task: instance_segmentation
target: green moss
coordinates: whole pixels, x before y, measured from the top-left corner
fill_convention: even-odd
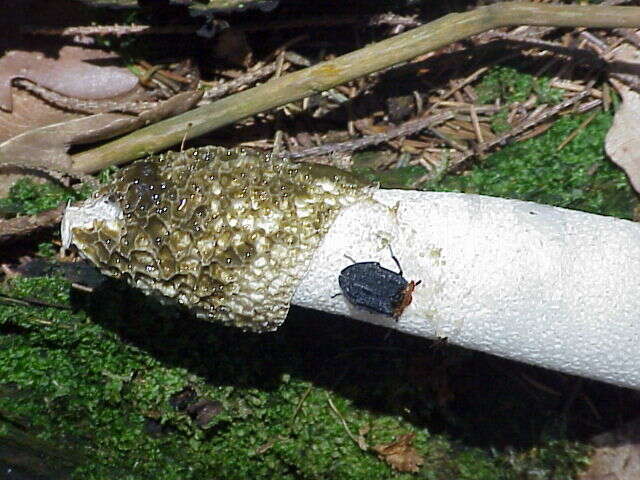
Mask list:
[[[392,188],[407,189],[411,188],[416,180],[425,175],[426,171],[423,166],[409,166],[380,171],[377,171],[370,168],[354,168],[353,172],[372,183],[378,183],[385,188]]]
[[[17,407],[14,398],[0,397],[0,410],[11,411],[14,416],[31,418],[33,426],[42,430],[42,437],[50,439],[82,439],[83,453],[90,459],[74,473],[77,478],[112,478],[116,472],[132,472],[128,478],[203,478],[215,471],[221,478],[292,478],[292,465],[303,478],[315,478],[332,469],[340,478],[380,478],[388,472],[388,467],[372,456],[359,452],[329,408],[323,391],[313,392],[306,398],[295,423],[291,423],[292,414],[310,383],[286,376],[274,380],[272,391],[241,384],[257,381],[252,372],[258,375],[268,367],[260,357],[252,360],[261,367],[243,370],[236,379],[241,385],[231,386],[207,384],[204,377],[171,363],[190,348],[188,343],[180,344],[180,350],[165,357],[164,363],[148,353],[121,341],[114,332],[93,322],[81,313],[62,313],[58,310],[2,306],[0,310],[0,327],[15,333],[0,336],[0,379],[27,394]],[[200,430],[188,415],[175,410],[170,403],[171,396],[188,387],[193,388],[201,395],[223,403],[224,411],[207,430]],[[11,281],[10,292],[18,297],[38,295],[40,299],[56,302],[69,301],[68,284],[53,277]],[[371,422],[371,413],[357,411],[343,399],[335,398],[336,405],[351,422]],[[223,370],[222,376],[232,379],[237,368],[223,353],[215,354],[216,340],[211,338],[214,363],[221,362],[214,370]],[[149,418],[164,424],[165,433],[159,438],[153,438],[144,431]],[[162,342],[162,328],[159,332],[137,331],[132,335],[158,334],[158,342]],[[413,429],[394,420],[394,430]],[[189,362],[208,362],[205,358],[191,358]],[[263,453],[257,453],[270,442],[274,444]],[[250,363],[250,352],[243,352]],[[203,364],[193,367],[203,371]]]
[[[510,145],[491,155],[463,175],[445,177],[436,189],[444,191],[458,191],[526,200],[595,213],[631,219],[637,199],[624,173],[615,166],[604,155],[604,137],[613,120],[610,113],[598,112],[590,124],[563,148],[557,149],[569,135],[576,130],[589,114],[565,116],[559,119],[548,131],[537,137]]]
[[[534,93],[537,97],[537,104],[557,104],[563,100],[563,90],[551,87],[549,78],[543,77],[536,77],[507,66],[496,66],[485,75],[476,87],[479,103],[493,103],[498,100],[503,106],[516,102],[524,102]],[[507,121],[507,109],[503,108],[491,117],[491,129],[497,134],[503,133],[511,128]]]
[[[47,258],[53,258],[58,254],[59,247],[50,242],[43,242],[37,245],[37,249],[37,253],[36,251],[37,256]]]
[[[75,311],[0,305],[0,412],[10,412],[11,420],[29,419],[29,427],[38,437],[78,451],[73,478],[180,479],[222,478],[229,479],[358,479],[409,478],[482,480],[523,478],[504,456],[451,441],[447,434],[430,433],[423,425],[437,409],[426,372],[413,377],[412,365],[422,340],[406,336],[390,350],[386,332],[317,315],[301,311],[298,323],[294,317],[274,335],[256,335],[201,322],[113,283],[93,299],[70,294],[68,282],[54,278],[16,279],[6,284],[3,291],[19,297],[35,296],[54,303],[73,303]],[[368,445],[390,442],[404,433],[415,433],[414,446],[426,459],[418,475],[395,473],[371,452],[364,452],[350,439],[340,418],[329,405],[329,397],[352,433],[363,432]],[[521,452],[518,465],[535,465],[546,479],[552,472],[572,471],[584,463],[584,452],[551,437],[534,449]],[[189,388],[199,397],[220,403],[221,411],[204,430],[189,415],[171,406],[173,396]],[[473,402],[480,412],[492,400],[482,392]],[[422,358],[419,369],[430,363]],[[0,446],[8,439],[0,434]],[[470,359],[469,352],[458,358]]]
[[[512,127],[508,121],[508,111],[505,107],[491,117],[491,128],[496,134],[500,134],[509,131]]]
[[[96,176],[100,184],[104,184],[108,183],[112,180],[114,176],[120,169],[118,166],[110,166],[100,171]]]
[[[580,471],[589,465],[589,456],[591,449],[586,445],[568,441],[566,440],[550,439],[542,448],[532,449],[524,453],[511,457],[511,466],[522,475],[531,475],[531,472],[539,471],[549,472],[552,478],[575,478]]]
[[[0,199],[0,211],[7,212],[12,215],[19,214],[31,215],[49,209],[55,208],[64,203],[83,199],[87,197],[89,193],[86,189],[79,192],[65,188],[57,184],[50,183],[38,184],[27,178],[21,178],[10,189],[8,198]]]
[[[485,75],[476,88],[479,103],[492,103],[499,99],[503,105],[515,102],[524,102],[533,94],[537,95],[537,100],[538,104],[548,103],[553,104],[559,103],[563,97],[563,90],[550,87],[550,79],[544,77],[538,78],[526,73],[521,72],[515,68],[504,66],[498,66],[493,68]]]

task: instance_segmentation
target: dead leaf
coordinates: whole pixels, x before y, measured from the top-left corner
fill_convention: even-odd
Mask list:
[[[420,467],[424,462],[423,457],[413,448],[412,444],[415,434],[409,433],[399,437],[393,442],[386,444],[380,444],[372,447],[373,450],[376,451],[380,459],[385,461],[395,470],[401,472],[411,472],[415,473],[419,471]]]
[[[359,429],[358,431],[358,435],[356,437],[357,442],[356,442],[361,450],[365,451],[369,450],[369,446],[366,440],[366,436],[369,432],[371,428],[368,424]]]
[[[0,108],[6,111],[11,111],[13,107],[11,85],[14,78],[24,78],[40,86],[69,97],[95,100],[116,97],[132,90],[138,85],[138,78],[125,68],[112,66],[99,66],[90,62],[112,62],[119,57],[105,51],[72,46],[65,46],[58,51],[58,58],[49,58],[39,52],[14,50],[6,52],[0,60]]]
[[[27,133],[49,125],[60,124],[85,117],[85,115],[78,112],[73,112],[59,108],[37,96],[20,88],[12,87],[13,110],[9,112],[0,110],[0,143],[14,139],[9,145],[24,145],[25,138],[31,138]],[[0,156],[0,162],[11,163],[10,167],[4,165],[0,166],[0,197],[6,196],[11,186],[20,178],[27,176],[37,182],[41,181],[40,177],[51,180],[49,176],[32,170],[28,171],[21,167],[46,167],[60,164],[60,170],[65,166],[55,154],[45,165],[40,161],[39,156],[48,154],[46,150],[40,152],[41,144],[35,144],[33,149],[24,150],[25,155],[31,155],[31,151],[36,157],[30,161],[24,162],[25,156],[17,155],[13,158],[9,156],[4,157]],[[123,98],[130,96],[136,100],[146,98],[146,93],[139,94],[140,87],[133,90]],[[7,150],[7,155],[13,155],[15,151],[12,147]],[[125,117],[128,123],[132,117]],[[22,134],[27,134],[26,137],[17,137]]]
[[[39,70],[42,66],[28,70],[32,75],[23,75],[30,80],[21,79],[6,91],[6,82],[17,78],[20,74],[0,70],[0,107],[3,97],[12,105],[11,112],[0,110],[0,142],[35,128],[79,118],[88,113],[126,112],[131,113],[134,109],[137,113],[154,107],[158,100],[158,92],[146,90],[138,84],[138,78],[126,72],[132,78],[123,83],[113,85],[101,92],[93,92],[90,99],[81,98],[84,92],[77,88],[78,84],[92,84],[94,88],[118,80],[112,74],[110,69],[86,64],[89,68],[84,67],[77,69],[73,65],[84,63],[81,59],[106,59],[111,60],[118,58],[111,54],[94,50],[89,54],[86,49],[74,49],[64,48],[60,50],[60,60],[47,59],[45,64],[53,63],[57,66],[53,70],[69,70],[63,75],[56,75],[48,71],[43,78]],[[0,65],[6,65],[12,59],[21,58],[15,53],[0,59]],[[55,89],[75,96],[62,95],[48,88],[54,88],[51,81],[66,83]],[[184,76],[191,74],[190,63],[186,62],[178,73]],[[22,64],[18,62],[9,66],[15,69]],[[191,85],[186,89],[192,89],[196,85]],[[116,92],[117,96],[108,96]],[[22,87],[17,89],[16,84]],[[46,95],[41,92],[46,91]]]
[[[640,121],[640,94],[620,85],[620,91],[623,100],[621,105],[615,114],[612,126],[607,134],[605,142],[605,149],[612,161],[625,171],[634,189],[640,193],[640,136],[638,136],[638,125]]]
[[[640,193],[640,138],[637,134],[637,126],[640,119],[640,95],[615,79],[610,80],[617,88],[622,97],[622,103],[615,114],[612,126],[607,134],[605,141],[605,149],[612,161],[625,171],[634,189]],[[639,79],[638,72],[640,72],[640,50],[634,46],[627,44],[622,44],[612,52],[612,67],[615,66],[618,71],[612,72],[619,78],[627,82],[637,83]],[[626,73],[620,73],[623,69]]]
[[[64,111],[54,107],[25,91],[13,88],[14,109],[11,113],[0,110],[0,143],[27,131],[54,123],[59,123],[79,118],[81,114]],[[10,188],[18,179],[28,176],[37,183],[50,180],[50,177],[42,172],[27,172],[23,169],[15,167],[4,167],[0,167],[0,198],[7,196]]]
[[[638,77],[640,74],[640,50],[634,45],[625,42],[612,50],[611,55],[607,68],[611,75],[620,80],[626,83],[633,85],[638,83]]]
[[[111,61],[118,58],[112,54],[100,51],[75,48],[62,48],[58,59],[47,59],[40,65],[31,64],[32,59],[43,56],[37,53],[13,51],[0,59],[0,65],[8,68],[0,70],[0,103],[8,101],[12,111],[0,110],[0,142],[5,142],[20,135],[48,125],[59,124],[82,118],[85,114],[57,107],[53,104],[28,91],[11,85],[11,81],[17,78],[32,78],[28,82],[36,81],[52,87],[52,82],[67,82],[66,93],[82,93],[76,89],[78,82],[97,85],[103,84],[105,80],[95,81],[95,73],[107,74],[106,82],[113,80],[110,69],[85,64],[88,68],[75,69],[74,65],[82,64],[84,59],[103,60]],[[67,167],[56,154],[45,164],[38,158],[43,154],[47,154],[49,150],[40,151],[42,144],[33,144],[33,149],[24,149],[24,155],[36,154],[33,161],[24,161],[25,156],[4,157],[12,166],[2,165],[0,169],[0,197],[6,196],[11,186],[20,178],[27,176],[37,182],[50,180],[50,176],[21,167],[49,168],[59,164],[61,170]],[[137,78],[127,72],[135,88],[131,89],[118,97],[107,99],[123,102],[129,99],[136,101],[145,101],[149,96],[143,88],[136,86]],[[111,93],[130,88],[126,83],[123,88],[110,89],[106,91]],[[8,145],[25,145],[24,137]],[[52,71],[42,71],[49,64],[57,65]],[[9,147],[7,155],[12,155],[16,151]],[[57,89],[65,92],[65,87]],[[101,100],[90,100],[96,102],[105,101]],[[64,96],[70,100],[75,99]]]
[[[216,57],[227,61],[232,64],[242,67],[249,67],[252,62],[253,54],[243,31],[231,28],[227,28],[219,32],[215,40],[213,47],[213,52]]]
[[[594,437],[593,443],[596,448],[595,452],[592,456],[589,469],[578,478],[582,480],[636,480],[640,478],[640,419],[636,419],[620,428]]]
[[[14,87],[12,92],[13,102],[13,108],[12,112],[8,112],[0,110],[0,142],[3,142],[13,137],[30,130],[55,123],[60,123],[85,116],[80,113],[66,111],[58,108],[48,103],[26,91]]]
[[[70,146],[92,143],[126,133],[164,118],[182,113],[194,107],[202,96],[201,91],[191,91],[178,94],[166,101],[159,103],[157,107],[146,111],[137,116],[112,113],[98,114],[49,125],[22,133],[0,144],[0,164],[9,164],[29,169],[65,172],[72,172],[72,159],[67,153]]]
[[[31,235],[43,228],[50,228],[58,224],[61,220],[66,206],[63,205],[55,209],[49,210],[30,216],[25,216],[9,219],[0,219],[0,244],[5,244],[22,240],[26,236]]]

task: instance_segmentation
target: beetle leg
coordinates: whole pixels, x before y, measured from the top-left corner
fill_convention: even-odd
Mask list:
[[[390,244],[388,245],[389,247],[390,253],[392,258],[396,264],[399,270],[399,273],[397,273],[401,276],[403,276],[403,271],[401,266],[398,260],[395,256],[393,252]]]

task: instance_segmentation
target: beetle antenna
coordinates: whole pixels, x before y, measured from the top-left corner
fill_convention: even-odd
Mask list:
[[[388,245],[389,247],[390,253],[392,258],[396,264],[399,270],[399,275],[402,276],[403,276],[403,271],[401,266],[398,260],[395,256],[392,249],[390,244]]]
[[[356,261],[356,260],[346,254],[344,254],[344,257],[348,259],[353,263],[359,263],[357,262]]]

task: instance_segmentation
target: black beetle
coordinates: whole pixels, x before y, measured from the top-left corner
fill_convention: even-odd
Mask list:
[[[412,292],[422,281],[407,281],[403,276],[403,272],[398,260],[391,250],[391,255],[399,269],[397,273],[382,267],[378,262],[361,262],[352,264],[341,271],[338,281],[344,295],[350,303],[362,309],[392,317],[397,321],[405,309],[412,302]]]

